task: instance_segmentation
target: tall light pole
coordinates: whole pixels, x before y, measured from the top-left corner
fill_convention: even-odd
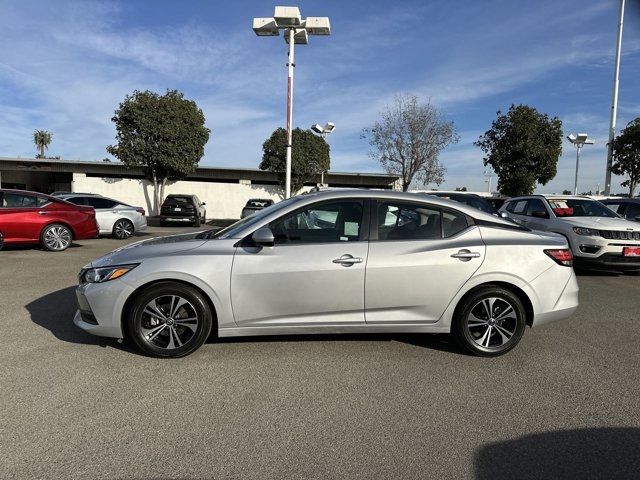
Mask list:
[[[594,144],[594,140],[588,138],[588,135],[585,133],[580,133],[576,135],[572,134],[568,135],[567,138],[571,143],[575,145],[576,149],[576,164],[574,186],[574,195],[577,195],[578,176],[579,166],[580,151],[583,146],[587,144]]]
[[[335,124],[331,122],[327,122],[324,126],[317,124],[311,126],[311,130],[316,133],[321,135],[326,142],[326,136],[331,133],[335,130]],[[321,174],[321,184],[324,185],[324,170]]]
[[[308,17],[302,20],[299,8],[291,6],[276,6],[274,16],[270,18],[253,18],[253,29],[257,36],[279,36],[279,30],[284,30],[284,38],[289,47],[288,56],[287,111],[287,140],[286,153],[285,198],[289,198],[291,194],[291,169],[293,114],[293,82],[295,62],[294,55],[294,44],[308,44],[308,35],[330,35],[330,23],[328,17]]]
[[[615,136],[619,83],[619,76],[621,52],[625,0],[620,0],[620,7],[618,25],[616,49],[614,68],[612,95],[612,100],[608,142],[605,184],[605,195],[610,195],[611,172],[613,148],[613,141]]]

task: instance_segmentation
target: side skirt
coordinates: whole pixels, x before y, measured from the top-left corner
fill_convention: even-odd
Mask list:
[[[450,328],[436,325],[398,324],[384,324],[364,325],[330,325],[324,326],[320,325],[306,326],[280,326],[258,327],[231,327],[218,329],[218,337],[224,337],[264,336],[271,335],[289,335],[322,334],[361,333],[450,333]]]

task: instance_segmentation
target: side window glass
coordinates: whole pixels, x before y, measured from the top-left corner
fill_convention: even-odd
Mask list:
[[[631,203],[627,204],[626,214],[626,218],[630,220],[636,220],[639,216],[640,218],[640,204],[636,203]]]
[[[359,240],[362,225],[363,211],[363,204],[359,201],[342,201],[310,206],[304,209],[269,223],[269,227],[273,232],[276,244],[323,243],[346,242]]]
[[[521,201],[511,202],[507,208],[508,211],[512,213],[517,214],[524,215],[526,204],[527,206],[527,200],[519,200]]]
[[[378,217],[377,221],[378,237],[379,240],[396,240],[429,239],[441,238],[441,215],[440,210],[426,205],[414,204],[380,203],[378,207]]]
[[[27,208],[36,206],[36,197],[32,196],[5,192],[3,196],[2,206],[9,208],[17,208],[22,207]]]
[[[444,211],[442,220],[444,237],[447,238],[455,235],[463,231],[469,226],[467,220],[466,216],[460,213],[451,211]]]
[[[95,198],[87,197],[86,200],[88,205],[94,207],[94,209],[106,209],[115,207],[115,202],[107,199],[99,198]]]
[[[66,199],[69,202],[78,205],[86,205],[93,206],[88,203],[85,197],[74,197]]]
[[[39,207],[41,207],[51,202],[50,201],[50,200],[46,198],[42,197],[35,197],[37,198],[36,202],[36,206]]]
[[[527,204],[526,215],[529,216],[534,216],[534,212],[541,212],[548,213],[541,199],[530,199]]]
[[[620,213],[620,210],[621,204],[606,203],[606,207],[617,213]]]

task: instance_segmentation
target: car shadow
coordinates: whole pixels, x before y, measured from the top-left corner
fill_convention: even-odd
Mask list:
[[[640,479],[640,428],[628,428],[587,428],[555,431],[529,435],[515,439],[486,445],[476,452],[474,462],[476,480],[517,479],[521,480],[546,479]]]
[[[437,350],[462,355],[471,355],[459,347],[456,343],[449,335],[439,334],[395,334],[373,333],[362,333],[354,334],[351,333],[347,334],[317,334],[295,335],[271,335],[247,337],[228,337],[218,338],[212,334],[206,343],[252,343],[275,342],[332,342],[336,341],[367,342],[397,342],[422,348]]]
[[[76,311],[74,287],[66,287],[39,298],[29,303],[25,306],[31,317],[32,322],[49,331],[59,340],[70,343],[102,346],[103,347],[111,346],[123,350],[135,352],[124,344],[119,344],[113,339],[91,335],[74,325],[73,320]]]

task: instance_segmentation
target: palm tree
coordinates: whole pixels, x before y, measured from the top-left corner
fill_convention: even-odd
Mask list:
[[[52,140],[52,133],[48,131],[44,130],[35,130],[33,136],[33,140],[35,144],[39,151],[38,158],[44,158],[44,152],[48,147]]]

